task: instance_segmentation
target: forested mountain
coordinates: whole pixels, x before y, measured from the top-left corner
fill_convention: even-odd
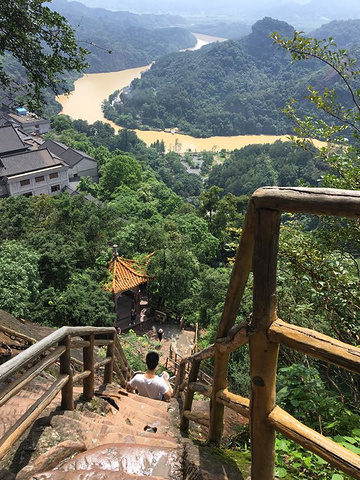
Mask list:
[[[135,119],[140,116],[142,124],[158,128],[179,127],[181,131],[196,136],[251,134],[277,134],[290,132],[287,121],[281,110],[287,99],[298,93],[305,94],[306,84],[304,77],[314,72],[314,64],[290,66],[286,53],[273,46],[269,34],[275,30],[279,31],[286,35],[292,35],[294,29],[284,22],[266,18],[253,25],[251,34],[238,41],[234,40],[205,46],[200,51],[178,53],[161,58],[141,78],[133,81],[131,92],[122,96],[122,103],[116,104],[112,108],[106,103],[104,110],[106,116],[120,124],[130,115]]]
[[[209,21],[201,22],[197,21],[189,26],[192,32],[204,34],[222,38],[227,39],[238,39],[243,37],[251,32],[251,26],[243,22],[223,22],[216,22],[210,23]]]
[[[68,2],[64,0],[55,0],[50,4],[52,8],[64,16],[75,30],[79,44],[88,49],[91,53],[88,59],[90,66],[88,72],[99,72],[114,71],[146,65],[165,54],[195,45],[196,39],[184,26],[184,20],[177,16],[161,15],[138,15],[127,12],[114,12],[99,8],[89,8],[78,2]]]
[[[287,53],[275,46],[269,36],[274,30],[290,38],[295,30],[286,23],[268,18],[264,18],[253,25],[251,34],[241,39],[208,45],[199,51],[178,53],[161,58],[141,78],[133,81],[131,92],[121,96],[122,102],[111,105],[107,102],[104,107],[105,116],[121,125],[133,127],[137,124],[163,129],[178,127],[182,132],[197,136],[252,134],[285,134],[291,132],[291,126],[282,111],[288,99],[293,97],[299,100],[299,113],[308,112],[310,108],[304,100],[308,85],[312,85],[314,89],[321,88],[325,85],[331,86],[338,79],[334,72],[313,60],[299,64],[291,64]],[[338,37],[343,41],[346,22],[338,23]],[[346,103],[346,93],[339,88],[338,94]]]
[[[352,20],[335,20],[331,22],[326,23],[312,32],[311,31],[311,36],[319,39],[332,37],[340,49],[341,48],[352,48],[360,45],[360,19],[356,19]]]

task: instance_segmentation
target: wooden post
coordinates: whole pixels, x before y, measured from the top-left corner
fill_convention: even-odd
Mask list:
[[[115,347],[115,358],[119,361],[121,370],[124,376],[126,381],[129,381],[132,377],[133,373],[131,368],[124,353],[120,342],[118,336],[116,336]]]
[[[192,366],[189,375],[188,381],[188,385],[192,382],[196,382],[200,366],[200,361],[193,360]],[[183,411],[191,411],[194,393],[188,386],[186,394],[183,407]],[[189,424],[189,420],[182,414],[180,425],[180,431],[187,431]]]
[[[84,371],[90,371],[90,375],[84,379],[83,386],[83,395],[86,400],[91,400],[94,395],[94,333],[84,338],[90,342],[89,346],[83,349],[83,357]]]
[[[280,211],[260,209],[256,214],[254,262],[253,268],[254,278],[253,311],[253,317],[249,328],[251,389],[250,406],[250,424],[252,459],[251,476],[252,480],[270,480],[274,479],[275,453],[275,431],[268,421],[268,416],[275,406],[276,402],[276,375],[278,352],[278,344],[270,342],[266,335],[266,331],[271,323],[276,319],[276,270],[280,220]]]
[[[246,217],[242,235],[240,241],[226,297],[222,316],[219,325],[216,338],[219,339],[227,336],[229,329],[234,325],[242,297],[252,265],[253,252],[254,246],[254,208],[250,202]],[[220,445],[222,437],[223,427],[224,406],[216,401],[217,393],[227,388],[227,370],[230,353],[222,353],[215,347],[214,361],[215,361],[212,397],[210,405],[210,416],[209,443],[215,445]]]
[[[210,405],[210,421],[209,436],[208,440],[210,445],[220,446],[222,438],[223,430],[224,405],[217,402],[216,397],[217,393],[227,388],[227,372],[230,353],[220,353],[216,344],[215,346],[215,350],[214,361],[215,359],[214,376],[212,395]]]
[[[71,364],[71,351],[70,347],[71,341],[71,336],[67,335],[58,345],[64,345],[66,348],[65,352],[60,356],[60,374],[68,375],[68,380],[61,390],[62,394],[61,407],[64,410],[74,410],[73,389],[73,378]]]
[[[113,342],[107,346],[107,357],[111,358],[111,360],[107,365],[106,363],[104,374],[104,384],[111,384],[113,379],[114,358],[115,342],[115,337],[117,335],[116,331],[113,335]]]
[[[181,362],[177,372],[175,380],[175,383],[173,391],[173,397],[178,397],[180,393],[180,387],[182,384],[184,380],[186,371],[186,364]]]

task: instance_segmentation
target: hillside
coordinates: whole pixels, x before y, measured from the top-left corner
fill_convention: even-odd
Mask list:
[[[210,172],[207,182],[209,186],[215,185],[223,189],[223,193],[230,193],[237,196],[246,195],[255,190],[261,185],[276,185],[283,187],[295,185],[304,182],[310,185],[317,186],[321,177],[326,173],[326,165],[311,153],[299,149],[295,149],[290,142],[283,143],[278,141],[271,145],[250,145],[241,149],[231,152],[229,158],[222,163],[214,166]]]
[[[177,50],[195,45],[196,41],[194,36],[184,27],[184,20],[177,16],[163,15],[138,15],[127,12],[114,12],[99,8],[89,8],[78,2],[68,2],[64,0],[54,0],[51,5],[53,9],[65,16],[76,32],[79,44],[88,49],[91,53],[88,59],[90,66],[88,72],[99,72],[114,71],[146,65],[161,56]]]
[[[338,80],[333,72],[314,60],[306,62],[291,64],[288,54],[275,46],[269,36],[272,32],[277,31],[283,35],[291,37],[295,29],[286,23],[269,18],[264,18],[253,25],[251,34],[241,39],[208,45],[199,51],[173,54],[160,59],[141,78],[132,82],[132,91],[121,97],[122,102],[113,105],[105,104],[104,111],[106,117],[124,126],[134,126],[129,123],[129,118],[141,125],[162,129],[178,127],[182,132],[197,136],[256,134],[285,134],[290,132],[292,127],[282,111],[287,101],[291,98],[299,99],[299,113],[309,113],[309,107],[304,100],[308,84],[320,89]],[[346,30],[347,22],[337,22],[334,37],[349,45],[343,34]],[[353,35],[353,42],[357,42],[358,36]],[[354,31],[354,20],[351,24]]]
[[[301,78],[313,72],[314,64],[310,63],[301,66],[295,65],[291,66],[286,53],[274,47],[267,35],[276,30],[290,36],[294,29],[284,22],[266,18],[253,25],[251,34],[241,39],[208,45],[199,51],[173,54],[160,59],[140,79],[133,82],[131,93],[122,96],[123,104],[116,104],[113,109],[106,105],[104,111],[106,116],[121,125],[120,115],[132,115],[134,119],[140,116],[142,124],[157,128],[179,127],[181,131],[196,136],[251,134],[279,134],[288,133],[289,129],[286,119],[281,111],[286,101],[297,93],[305,94],[306,83]]]

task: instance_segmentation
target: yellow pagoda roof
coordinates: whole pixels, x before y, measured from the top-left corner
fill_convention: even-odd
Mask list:
[[[119,293],[135,287],[147,282],[150,278],[146,272],[146,264],[142,264],[135,260],[126,259],[121,257],[116,256],[112,258],[109,268],[112,275],[111,287],[109,284],[108,289],[115,293]]]

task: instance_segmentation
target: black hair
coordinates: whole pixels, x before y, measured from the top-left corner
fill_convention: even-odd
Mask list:
[[[146,364],[148,369],[150,370],[154,370],[157,366],[159,362],[159,356],[157,352],[149,352],[146,357]]]

